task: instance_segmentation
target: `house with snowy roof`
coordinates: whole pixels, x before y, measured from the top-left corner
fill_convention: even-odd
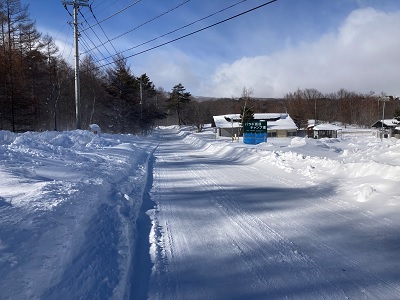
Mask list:
[[[292,118],[286,113],[254,113],[254,119],[267,121],[267,137],[292,137],[297,135],[297,127]],[[243,133],[240,114],[227,114],[225,115],[213,116],[213,118],[217,132],[217,136],[226,137],[242,136]]]
[[[400,122],[396,119],[392,118],[394,119],[389,119],[379,120],[374,123],[371,127],[376,129],[381,130],[383,129],[384,133],[384,137],[389,137],[394,136],[398,138],[400,138]]]

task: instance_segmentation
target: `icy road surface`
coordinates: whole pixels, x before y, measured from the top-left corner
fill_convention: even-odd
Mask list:
[[[400,258],[399,223],[368,211],[352,199],[346,199],[346,193],[339,193],[333,180],[328,177],[315,185],[310,185],[309,177],[302,176],[300,170],[294,174],[258,155],[247,155],[237,151],[230,151],[211,144],[196,145],[196,141],[177,134],[176,130],[164,130],[160,135],[160,144],[155,152],[154,179],[150,197],[157,205],[155,209],[148,212],[153,221],[151,255],[154,264],[148,294],[150,299],[400,299]]]

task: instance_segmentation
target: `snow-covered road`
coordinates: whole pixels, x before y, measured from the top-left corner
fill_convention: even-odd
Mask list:
[[[400,142],[396,139],[380,140],[371,135],[336,139],[276,138],[259,145],[248,145],[222,138],[216,139],[211,129],[196,134],[189,128],[159,128],[149,137],[126,135],[94,135],[86,131],[27,133],[0,132],[0,300],[29,299],[82,299],[86,300],[121,299],[332,299],[400,299],[400,217]]]
[[[151,196],[158,206],[151,214],[153,220],[152,257],[154,264],[149,293],[149,299],[396,299],[400,298],[399,224],[368,212],[340,193],[332,180],[321,181],[317,186],[311,185],[309,176],[290,173],[257,155],[239,155],[240,151],[225,152],[206,144],[199,148],[193,140],[177,134],[175,130],[163,131],[160,145],[155,153],[154,181]]]

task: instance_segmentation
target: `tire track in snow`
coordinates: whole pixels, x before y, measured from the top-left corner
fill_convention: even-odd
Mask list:
[[[176,239],[173,230],[171,223],[167,217],[162,217],[162,215],[167,215],[174,210],[169,201],[160,201],[161,190],[166,190],[166,185],[162,184],[153,186],[152,195],[153,200],[157,203],[157,207],[153,217],[153,228],[156,232],[156,247],[155,251],[157,254],[153,256],[154,265],[150,291],[149,299],[166,299],[166,295],[183,295],[180,287],[180,283],[183,279],[180,273],[177,265],[170,262],[181,256],[181,252],[187,252],[189,249],[186,239]],[[154,181],[160,183],[164,181],[160,179],[168,179],[168,174],[165,169],[161,166],[167,163],[164,155],[159,155],[163,150],[163,145],[160,144],[155,152],[157,169],[154,173]],[[176,184],[170,182],[167,188],[170,192],[176,190]],[[183,226],[179,222],[175,227],[180,228]],[[165,220],[163,223],[161,220]]]
[[[346,296],[341,289],[327,279],[321,266],[316,263],[308,256],[298,251],[298,247],[292,242],[279,233],[266,223],[247,211],[242,207],[238,205],[238,201],[231,193],[227,193],[215,178],[220,178],[225,177],[224,180],[229,180],[224,173],[220,173],[215,177],[215,170],[209,170],[206,164],[201,164],[191,171],[196,173],[204,188],[211,187],[218,187],[209,193],[215,205],[219,207],[222,213],[229,217],[232,223],[236,224],[236,232],[229,237],[233,245],[239,249],[240,256],[249,267],[253,271],[257,269],[260,263],[258,260],[254,261],[253,256],[261,257],[265,263],[273,268],[276,264],[277,260],[289,264],[289,268],[293,272],[298,269],[302,269],[306,271],[301,272],[301,279],[306,281],[311,285],[321,285],[321,282],[312,279],[309,275],[309,268],[312,268],[314,274],[318,274],[317,278],[324,280],[323,286],[328,286],[325,290],[330,286],[337,294],[335,297],[331,292],[327,292],[322,289],[315,292],[314,298],[323,299],[345,299]],[[274,285],[274,289],[278,289],[279,285],[285,285],[286,277],[289,275],[283,271],[280,275],[279,284],[268,277],[268,273],[264,274],[258,274],[259,281],[266,286]],[[237,233],[241,231],[246,237],[246,242],[241,242],[237,237]],[[255,256],[254,249],[258,249]],[[254,252],[252,255],[245,254]]]
[[[297,222],[288,219],[284,222],[290,224],[292,228],[299,228],[301,232],[306,233],[307,237],[311,237],[316,243],[309,244],[319,252],[328,252],[327,257],[335,257],[339,256],[349,266],[357,270],[362,272],[365,276],[357,280],[351,280],[352,284],[358,287],[359,292],[369,297],[377,297],[381,299],[387,298],[387,291],[389,286],[396,294],[400,296],[400,290],[399,285],[380,276],[371,269],[351,258],[342,251],[337,248],[330,247],[329,245],[319,242],[319,237],[313,231]],[[272,175],[264,171],[253,167],[251,169],[268,177],[268,180],[278,182],[288,187],[299,186],[299,184],[291,181],[275,174]],[[209,178],[207,185],[212,185],[217,186],[223,190],[223,187],[219,186],[219,180],[217,181],[211,178],[222,178],[225,176],[224,180],[229,180],[225,173],[219,172],[213,169],[208,173],[203,171],[203,174],[198,177],[203,178]],[[351,217],[337,211],[337,209],[330,209],[323,205],[304,199],[312,207],[316,207],[327,211],[347,220],[351,220]],[[304,258],[314,266],[314,271],[318,270],[319,278],[323,278],[333,285],[327,278],[332,276],[325,271],[323,267],[309,257]],[[333,197],[321,197],[318,193],[307,192],[315,197],[336,207],[344,209],[344,207],[335,203]],[[228,208],[234,208],[233,203],[238,202],[232,195],[230,201],[223,201]],[[199,172],[209,169],[205,163],[199,166]],[[373,216],[360,213],[363,217],[374,220]],[[357,225],[364,225],[358,227],[359,230],[366,230],[365,224],[361,223]],[[375,282],[372,292],[368,282]],[[278,234],[277,241],[281,240],[286,242],[284,238]],[[258,220],[262,223],[264,223],[267,228],[272,229],[264,221]],[[238,213],[244,213],[241,208],[236,208]],[[337,291],[342,289],[336,286]],[[342,294],[338,299],[344,298]],[[291,245],[290,240],[286,244]],[[352,215],[357,212],[351,211]],[[394,225],[389,227],[394,229]],[[388,225],[385,220],[384,224]],[[235,168],[235,172],[239,171]],[[368,227],[374,228],[372,225]],[[333,298],[331,294],[329,298]],[[218,172],[217,177],[215,172]]]
[[[370,297],[378,296],[381,300],[387,298],[387,294],[384,292],[389,287],[396,292],[397,296],[400,297],[400,285],[386,279],[379,275],[370,268],[351,258],[343,251],[320,242],[319,236],[315,235],[315,233],[308,228],[298,222],[289,219],[287,222],[291,223],[293,228],[301,228],[302,232],[307,233],[307,237],[312,237],[316,242],[310,245],[316,248],[316,252],[327,252],[332,253],[328,256],[340,256],[349,265],[366,274],[366,275],[371,281],[375,281],[383,291],[378,290],[374,288],[373,292],[369,291],[369,287],[367,288],[363,285],[355,281],[351,281],[360,288],[358,289]],[[378,231],[375,224],[379,224],[388,227],[393,232],[397,231],[394,225],[390,222],[376,218],[372,215],[363,213],[359,208],[344,201],[330,196],[322,196],[318,193],[312,190],[308,190],[307,193],[317,198],[325,204],[335,207],[333,208],[329,208],[323,205],[316,203],[307,199],[303,199],[310,205],[309,209],[317,207],[346,220],[352,220],[353,217],[358,214],[370,221],[369,225],[365,222],[358,222],[350,224],[358,230],[366,232],[375,236],[382,235],[389,239],[389,235]],[[269,173],[257,168],[252,167],[252,170],[269,177],[269,180],[275,180],[288,187],[293,186],[300,187],[299,183],[291,181],[276,174],[272,177]],[[338,208],[344,210],[348,213],[349,208],[352,216],[348,216],[337,211]],[[367,286],[369,286],[364,276],[363,280]]]

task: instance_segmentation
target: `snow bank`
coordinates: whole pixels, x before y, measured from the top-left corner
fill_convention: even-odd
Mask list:
[[[102,297],[121,299],[129,287],[127,286],[134,245],[135,220],[142,201],[142,194],[146,181],[147,164],[152,148],[149,143],[134,136],[124,135],[94,135],[90,132],[77,130],[72,132],[52,132],[16,134],[4,131],[0,132],[0,278],[1,299],[22,299],[59,298],[67,299]]]
[[[391,207],[400,205],[400,196],[398,190],[400,178],[400,141],[394,138],[381,140],[376,138],[372,134],[360,136],[351,136],[343,138],[333,138],[315,139],[295,137],[286,139],[270,138],[267,143],[256,145],[246,145],[242,143],[221,138],[217,139],[210,133],[193,134],[186,137],[185,141],[196,145],[206,151],[211,151],[217,156],[245,161],[249,163],[262,163],[273,164],[288,172],[309,178],[310,187],[320,187],[327,182],[336,186],[338,191],[347,193],[348,197],[354,201],[363,203],[372,201],[370,209],[381,209],[385,207]]]

